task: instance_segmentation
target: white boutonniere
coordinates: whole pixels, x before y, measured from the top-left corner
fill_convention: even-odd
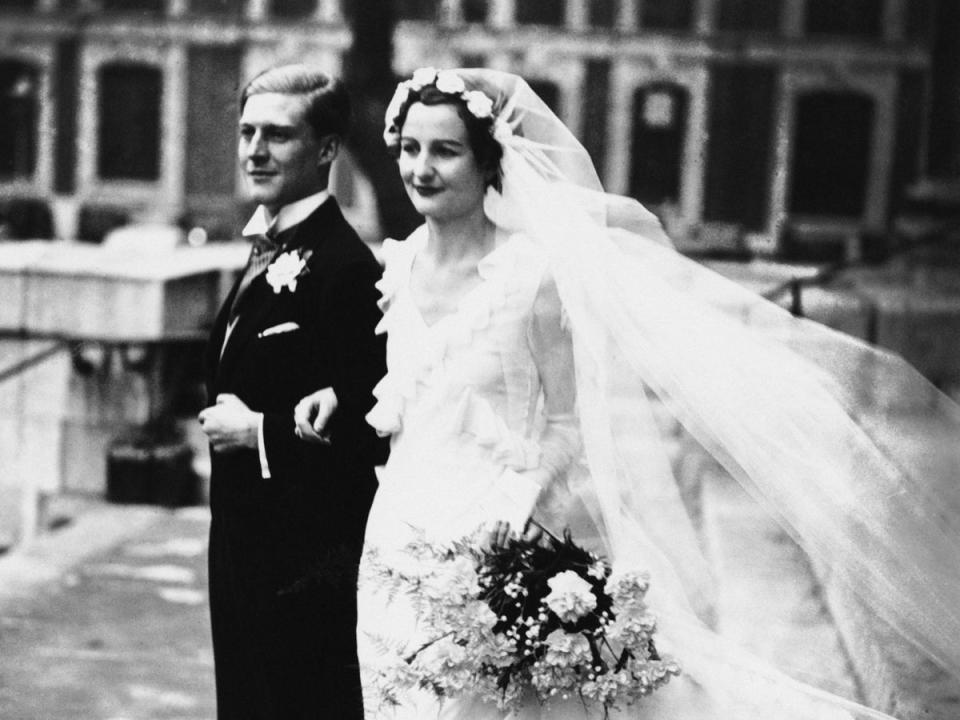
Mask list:
[[[280,293],[283,288],[287,288],[291,292],[296,292],[298,281],[307,271],[308,254],[302,254],[296,250],[292,250],[279,255],[266,270],[266,279],[276,294]]]

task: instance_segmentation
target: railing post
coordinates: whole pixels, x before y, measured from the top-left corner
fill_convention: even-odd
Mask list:
[[[790,312],[796,317],[803,317],[802,292],[802,283],[799,278],[795,278],[790,282],[791,298]]]

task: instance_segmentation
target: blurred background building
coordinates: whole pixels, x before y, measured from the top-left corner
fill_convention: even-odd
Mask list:
[[[381,141],[382,117],[396,80],[421,66],[483,66],[517,72],[526,78],[591,151],[607,190],[635,197],[656,211],[679,248],[796,312],[904,355],[938,386],[960,397],[960,38],[960,3],[956,0],[0,0],[0,263],[0,550],[42,522],[42,499],[62,493],[101,495],[110,487],[110,463],[163,444],[143,430],[176,419],[175,460],[186,434],[202,477],[205,443],[193,418],[204,403],[200,354],[217,306],[248,252],[242,243],[205,242],[234,239],[247,214],[235,157],[238,89],[255,73],[280,62],[308,62],[347,79],[357,104],[348,155],[336,164],[332,187],[348,217],[372,244],[387,234],[400,238],[416,220]]]
[[[882,254],[890,231],[906,213],[935,213],[951,196],[960,173],[960,4],[951,0],[395,0],[391,68],[400,76],[422,65],[495,67],[521,73],[591,150],[608,190],[634,196],[655,209],[682,250],[757,254],[803,259]],[[234,158],[237,90],[255,72],[281,61],[306,61],[340,74],[355,33],[365,30],[352,20],[353,0],[0,0],[0,194],[8,236],[53,236],[98,241],[115,225],[143,218],[201,227],[213,238],[234,234],[244,211],[237,202],[239,179]],[[382,232],[370,183],[347,161],[333,184],[349,215],[372,240]]]

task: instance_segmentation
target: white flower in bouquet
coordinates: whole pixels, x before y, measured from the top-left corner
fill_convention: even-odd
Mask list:
[[[568,570],[557,574],[547,581],[551,591],[544,599],[544,603],[564,622],[574,622],[583,617],[595,609],[597,601],[590,584],[575,572]]]
[[[613,599],[614,605],[635,609],[645,607],[644,598],[649,586],[648,576],[645,572],[637,570],[614,570],[607,579],[605,586],[605,592]]]
[[[573,666],[590,662],[591,658],[590,646],[585,636],[581,633],[568,633],[560,628],[551,632],[545,640],[546,650],[542,660],[547,664],[564,667]]]
[[[591,565],[587,572],[589,576],[599,580],[603,579],[606,575],[607,571],[607,566],[603,561],[599,559]]]
[[[607,634],[609,638],[625,646],[636,648],[645,648],[656,629],[654,619],[649,615],[635,617],[623,614],[607,627]]]

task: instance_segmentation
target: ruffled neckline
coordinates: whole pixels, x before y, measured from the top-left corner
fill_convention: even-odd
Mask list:
[[[377,286],[381,293],[379,304],[384,314],[377,328],[377,333],[390,332],[392,328],[404,333],[411,330],[409,323],[404,321],[403,314],[415,315],[421,335],[417,344],[405,339],[405,344],[416,346],[391,354],[389,372],[373,390],[377,403],[367,416],[368,421],[382,436],[398,432],[402,427],[402,415],[407,402],[416,397],[420,386],[432,385],[452,349],[470,344],[478,332],[488,327],[495,312],[506,304],[513,286],[524,273],[519,267],[529,267],[529,262],[521,262],[522,257],[534,258],[528,241],[521,235],[499,236],[495,247],[477,263],[481,282],[464,294],[457,304],[457,308],[430,324],[426,323],[409,292],[410,271],[417,253],[427,244],[427,226],[421,226],[405,240],[385,239],[381,250],[385,263],[385,271]]]

